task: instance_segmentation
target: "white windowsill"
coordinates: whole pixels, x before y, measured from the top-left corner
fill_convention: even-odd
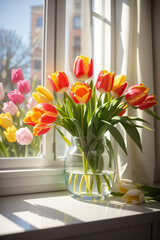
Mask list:
[[[79,239],[77,240],[86,239],[109,239],[111,240],[119,238],[124,240],[129,239],[137,239],[135,240],[144,239],[146,240],[151,239],[158,239],[158,231],[160,224],[160,203],[156,203],[142,204],[137,206],[127,205],[119,198],[109,197],[105,202],[91,202],[91,203],[78,200],[74,198],[66,191],[62,191],[60,192],[55,192],[3,197],[0,200],[0,239],[7,240],[14,239],[18,240],[33,239],[43,239],[47,240],[52,239]]]
[[[0,171],[0,196],[14,195],[21,194],[32,193],[45,192],[61,190],[65,190],[66,189],[64,181],[64,173],[63,164],[58,162],[58,166],[50,167],[37,168],[33,169],[28,169],[4,170]]]

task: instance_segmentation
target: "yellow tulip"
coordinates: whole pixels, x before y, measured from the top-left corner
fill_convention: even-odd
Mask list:
[[[12,126],[13,125],[13,121],[11,115],[7,112],[8,113],[3,114],[5,113],[1,113],[0,116],[0,126],[6,129],[7,128]]]
[[[7,128],[5,132],[4,130],[3,132],[5,136],[9,143],[10,142],[16,142],[16,135],[15,134],[17,130],[15,126],[13,124],[12,126]]]
[[[35,100],[39,103],[51,103],[53,100],[53,96],[51,92],[47,89],[46,88],[39,85],[38,86],[36,89],[36,92],[33,92],[32,95]]]

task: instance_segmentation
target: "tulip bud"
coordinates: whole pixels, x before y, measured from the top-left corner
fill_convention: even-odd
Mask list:
[[[135,106],[140,104],[143,103],[147,96],[149,90],[148,88],[143,85],[145,84],[140,83],[142,84],[138,84],[131,87],[126,91],[125,96],[126,100],[131,106]]]
[[[119,186],[119,189],[118,189],[120,193],[125,193],[129,190],[132,189],[136,189],[137,188],[135,184],[131,181],[127,179],[123,179],[118,182]]]
[[[27,106],[30,110],[31,109],[36,105],[38,104],[36,100],[32,97],[31,96],[28,100],[28,102]]]
[[[16,135],[17,142],[21,145],[28,145],[32,142],[33,138],[33,135],[30,130],[26,127],[25,128],[21,128],[17,130]]]
[[[29,81],[27,80],[20,80],[17,84],[18,89],[20,93],[24,95],[30,92],[31,91],[31,87]]]
[[[12,101],[15,105],[23,103],[25,100],[24,96],[16,89],[12,91],[7,95],[11,102]]]
[[[33,135],[36,136],[42,135],[46,133],[50,130],[50,127],[46,127],[49,125],[41,124],[36,124],[34,128],[33,129]]]
[[[127,86],[127,82],[125,82],[126,80],[126,76],[124,75],[117,75],[115,78],[113,83],[112,94],[114,97],[120,97],[123,93],[125,90]]]
[[[15,115],[18,111],[18,109],[16,105],[11,101],[4,103],[3,106],[2,111],[5,113],[9,112],[11,116]]]
[[[125,202],[130,204],[134,204],[134,205],[139,203],[143,203],[145,198],[143,192],[138,189],[132,189],[128,191],[127,191],[123,197],[123,198]]]
[[[83,81],[89,79],[91,76],[92,78],[93,72],[93,62],[92,58],[90,58],[82,56],[77,56],[75,60],[74,67],[74,73],[77,78]]]
[[[3,131],[3,132],[5,136],[9,143],[10,142],[16,142],[16,139],[15,134],[17,130],[15,126],[13,125],[10,127],[6,128],[6,131]]]
[[[1,102],[4,98],[4,92],[3,87],[3,83],[0,83],[0,100]]]
[[[24,79],[23,74],[21,68],[17,69],[12,69],[11,78],[12,82],[15,84],[17,84],[17,82]]]
[[[36,89],[36,92],[33,92],[32,95],[35,100],[39,103],[51,103],[53,100],[53,96],[51,92],[46,88],[39,85],[38,86]]]
[[[33,126],[40,125],[44,126],[45,125],[49,125],[53,123],[56,120],[57,116],[57,112],[56,108],[52,105],[48,103],[41,103],[37,105],[32,109],[32,110],[27,113],[25,118],[24,119],[24,123]]]
[[[76,83],[72,85],[70,90],[70,94],[74,102],[78,104],[84,104],[88,102],[91,96],[92,91],[90,87],[84,83],[78,82],[76,82]]]
[[[156,96],[154,95],[150,95],[152,96],[147,96],[144,101],[145,102],[143,102],[140,104],[138,106],[139,109],[144,110],[154,106],[157,104],[157,101],[155,100]]]
[[[69,85],[69,81],[67,75],[63,72],[55,72],[48,76],[49,82],[50,80],[51,85],[54,90],[55,91],[61,93],[65,92],[68,89]]]
[[[13,124],[13,120],[9,112],[5,113],[6,114],[2,113],[0,115],[0,126],[6,129],[9,127],[11,127]]]
[[[113,86],[114,78],[114,71],[112,74],[110,71],[110,74],[107,70],[103,70],[101,71],[100,71],[97,79],[96,86],[97,90],[102,93],[106,93],[111,91]]]

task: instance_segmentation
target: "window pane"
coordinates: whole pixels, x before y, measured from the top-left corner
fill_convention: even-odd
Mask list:
[[[65,44],[66,42],[65,49],[65,73],[66,73],[68,77],[70,82],[70,86],[75,82],[77,81],[74,75],[73,70],[74,61],[77,56],[81,55],[81,19],[81,4],[82,0],[66,0],[66,21],[65,40]],[[64,158],[65,155],[68,148],[68,146],[64,141],[58,132],[56,132],[56,153],[57,159],[60,158]],[[66,137],[70,138],[69,134],[66,132],[64,132],[64,128],[60,130],[65,134]]]
[[[12,115],[13,123],[17,130],[23,127],[23,128],[27,126],[32,132],[33,127],[23,124],[23,118],[33,102],[28,102],[31,96],[31,92],[34,91],[37,84],[41,84],[42,50],[42,40],[43,18],[43,0],[0,0],[0,81],[3,85],[5,93],[4,99],[0,103],[1,107],[4,107],[4,103],[8,102],[11,100],[16,103],[15,96],[9,99],[10,98],[6,95],[15,89],[18,89],[23,94],[24,98],[21,104],[18,104],[19,112]],[[24,145],[23,139],[18,138],[21,144],[18,144],[15,138],[15,129],[5,129],[11,125],[9,124],[5,126],[1,123],[0,130],[0,157],[14,157],[35,156],[39,156],[42,154],[41,149],[41,137],[34,137],[33,141],[28,146]],[[22,69],[24,79],[28,81],[32,89],[26,92],[26,88],[20,87],[20,83],[16,84],[17,79],[11,81],[12,69],[18,69]],[[0,107],[0,114],[4,113]],[[19,81],[23,77],[20,75]],[[12,111],[8,109],[7,111]]]

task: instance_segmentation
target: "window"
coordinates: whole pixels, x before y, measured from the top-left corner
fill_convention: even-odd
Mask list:
[[[42,28],[43,20],[43,18],[42,17],[38,17],[36,21],[36,27],[38,28]]]
[[[46,85],[49,89],[48,83],[43,80],[46,80],[48,75],[53,69],[54,63],[50,56],[49,58],[48,49],[44,47],[44,31],[46,37],[45,41],[54,55],[54,39],[53,41],[53,45],[47,43],[47,36],[48,26],[52,26],[52,30],[49,31],[54,33],[54,18],[48,20],[48,12],[47,8],[50,1],[37,0],[21,1],[16,0],[12,3],[8,0],[1,0],[0,17],[0,57],[0,61],[3,65],[2,72],[0,68],[0,82],[2,82],[7,93],[17,88],[17,85],[12,83],[11,78],[11,70],[21,68],[23,72],[24,79],[28,79],[32,87],[32,91],[25,95],[25,102],[20,105],[22,112],[20,117],[14,116],[14,125],[19,128],[18,124],[20,123],[20,127],[25,127],[22,120],[25,114],[28,110],[27,101],[31,96],[31,92],[34,91],[37,85]],[[5,138],[4,129],[0,126],[0,169],[16,169],[37,167],[52,166],[54,158],[53,147],[53,130],[45,136],[35,137],[31,145],[23,146],[15,142],[11,143]],[[6,94],[2,104],[9,100]],[[45,29],[42,26],[43,18],[46,25]],[[37,32],[36,30],[37,26],[42,28]],[[44,61],[45,56],[49,61],[50,63]],[[12,14],[18,10],[18,15]],[[51,9],[54,10],[54,3]],[[51,63],[52,68],[48,69]],[[46,10],[44,15],[44,9]],[[1,109],[0,113],[2,113]]]
[[[83,23],[83,11],[86,6],[82,1],[62,0],[43,0],[37,0],[21,1],[21,5],[15,0],[13,5],[24,8],[24,4],[31,4],[29,9],[25,11],[19,11],[24,14],[21,18],[25,19],[25,14],[29,14],[27,18],[30,23],[28,27],[25,21],[20,21],[26,25],[22,27],[23,31],[21,34],[23,41],[28,41],[28,45],[30,53],[27,63],[29,62],[29,66],[23,76],[31,81],[29,82],[36,81],[33,85],[42,84],[52,91],[50,84],[47,80],[50,73],[63,70],[65,71],[70,81],[70,85],[76,81],[73,71],[74,58],[78,55],[84,55],[84,49],[88,47],[88,42],[84,39],[87,35],[85,27],[85,20]],[[0,168],[6,170],[0,173],[0,177],[6,179],[6,184],[9,184],[8,189],[3,191],[3,194],[14,194],[14,186],[20,186],[16,189],[16,193],[32,192],[39,191],[44,191],[56,189],[64,189],[63,170],[63,161],[54,161],[57,160],[63,160],[68,147],[64,142],[59,133],[51,129],[42,139],[42,144],[36,143],[40,150],[35,158],[32,155],[32,151],[30,151],[30,157],[23,158],[15,157],[0,158]],[[98,70],[107,63],[109,54],[109,47],[105,47],[105,55],[102,46],[107,40],[110,44],[110,39],[106,33],[105,39],[103,30],[107,28],[109,34],[110,24],[110,20],[106,15],[102,16],[98,13],[92,9],[93,27],[93,36],[94,40],[93,44],[94,56],[94,64]],[[9,12],[14,12],[11,4],[7,4],[9,0],[0,0],[4,2],[0,10],[0,28],[5,28],[7,23],[4,19],[9,14],[5,14],[5,9]],[[0,81],[9,82],[10,76],[6,76],[4,67]],[[10,176],[10,180],[9,183],[7,182],[8,176],[6,169],[14,170]],[[20,26],[18,18],[16,15],[17,24],[9,19],[8,24],[13,23],[14,26]],[[21,182],[16,180],[13,184],[13,178],[17,179],[17,176],[20,176]],[[16,65],[15,68],[21,67],[24,69],[25,64],[20,65]],[[93,1],[93,6],[97,5],[97,1]],[[5,64],[5,59],[2,59],[1,64]],[[18,174],[17,169],[24,170]],[[26,176],[24,182],[23,180],[23,176]],[[102,58],[102,62],[97,62]],[[52,166],[52,170],[47,168]],[[103,4],[107,4],[103,0]],[[27,33],[30,35],[22,35]],[[107,69],[109,65],[105,65]],[[27,171],[29,167],[31,171]],[[68,133],[65,134],[68,138]],[[19,154],[22,152],[19,149]]]
[[[100,71],[100,69],[106,69],[109,71],[113,70],[112,69],[111,62],[111,0],[103,0],[95,1],[97,0],[92,0],[92,12],[93,32],[93,47],[94,67],[94,76],[98,76],[98,71]]]
[[[74,16],[73,21],[74,28],[78,29],[81,28],[81,17],[79,16]]]
[[[33,67],[37,70],[40,70],[41,68],[41,60],[35,60],[35,67]]]

